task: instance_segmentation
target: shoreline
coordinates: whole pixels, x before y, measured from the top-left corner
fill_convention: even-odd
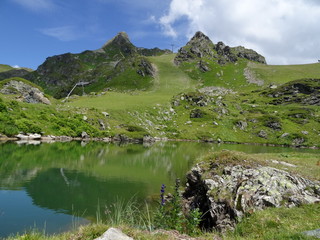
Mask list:
[[[94,142],[117,143],[145,144],[151,144],[155,142],[168,142],[166,141],[175,142],[191,142],[206,143],[221,144],[244,145],[274,147],[294,148],[299,149],[313,149],[318,150],[320,147],[315,146],[299,145],[298,146],[282,144],[264,143],[237,142],[229,141],[205,140],[183,139],[157,138],[157,137],[146,136],[143,138],[129,138],[124,135],[118,135],[114,137],[95,138],[87,137],[83,137],[57,136],[51,136],[53,135],[45,136],[39,136],[35,138],[24,135],[24,137],[7,137],[0,134],[0,143],[7,142],[16,142],[19,144],[33,144],[35,145],[43,143],[66,142],[76,141],[87,142]]]

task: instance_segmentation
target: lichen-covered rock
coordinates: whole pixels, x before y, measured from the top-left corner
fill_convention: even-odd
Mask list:
[[[1,93],[6,94],[17,94],[18,96],[18,100],[20,100],[29,103],[41,103],[50,105],[51,103],[49,99],[44,96],[44,93],[37,88],[17,79],[13,78],[13,79],[4,84],[0,91]]]
[[[320,183],[316,182],[297,176],[295,176],[285,171],[266,166],[254,166],[250,167],[241,165],[226,165],[222,167],[217,164],[212,163],[209,168],[202,164],[198,164],[191,170],[187,176],[187,187],[184,193],[187,203],[187,207],[197,206],[205,213],[203,225],[207,228],[213,228],[220,231],[224,231],[233,228],[239,219],[245,214],[264,209],[268,207],[291,207],[318,202],[320,202]]]

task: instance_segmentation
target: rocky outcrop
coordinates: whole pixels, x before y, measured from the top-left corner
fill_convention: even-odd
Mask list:
[[[150,62],[148,61],[144,58],[142,58],[138,66],[139,66],[139,69],[137,71],[138,74],[144,77],[147,76],[154,76],[155,74],[155,70]]]
[[[282,104],[295,103],[299,103],[305,105],[315,105],[320,106],[320,79],[302,79],[300,80],[291,81],[283,85],[273,89],[264,92],[262,94],[272,98],[276,98],[270,103],[277,105]]]
[[[184,62],[190,62],[194,61],[198,62],[198,67],[201,71],[205,72],[210,70],[209,64],[203,61],[203,59],[207,59],[211,61],[214,61],[221,65],[228,63],[233,63],[237,62],[239,58],[241,58],[261,63],[266,64],[266,61],[264,57],[253,50],[245,48],[241,46],[237,47],[230,47],[226,45],[221,41],[215,44],[210,40],[208,36],[199,31],[194,35],[188,43],[184,47],[180,48],[174,60],[175,64],[179,65]]]
[[[17,78],[13,78],[13,79],[6,80],[6,84],[5,82],[0,90],[1,93],[6,94],[12,94],[17,95],[18,100],[29,103],[41,103],[50,105],[51,103],[49,99],[44,96],[44,93],[37,88],[32,86],[24,81]]]
[[[213,161],[209,163],[201,163],[195,166],[187,175],[187,187],[184,193],[184,197],[187,203],[187,208],[198,207],[205,213],[204,217],[203,226],[208,229],[215,229],[219,231],[224,231],[228,229],[233,229],[238,221],[246,214],[269,207],[292,207],[312,203],[320,202],[320,183],[316,182],[297,176],[295,176],[285,171],[266,166],[262,166],[255,164],[251,166],[238,163],[223,164]]]
[[[174,60],[175,64],[179,65],[179,64],[183,62],[195,60],[195,59],[200,58],[206,57],[209,58],[213,58],[215,53],[214,50],[215,45],[213,43],[206,35],[199,31],[191,38],[191,39],[186,45],[185,47],[180,48],[177,55]]]

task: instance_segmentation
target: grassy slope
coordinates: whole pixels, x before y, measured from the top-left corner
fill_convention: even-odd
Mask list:
[[[299,65],[267,65],[254,63],[250,63],[248,66],[255,74],[257,78],[264,80],[266,84],[283,84],[289,81],[306,78],[319,78],[320,74],[320,65],[319,63]]]
[[[13,69],[11,66],[3,64],[0,64],[0,72],[8,71]]]
[[[116,92],[108,92],[104,96],[96,97],[88,96],[79,98],[69,103],[71,106],[82,107],[93,107],[102,110],[110,111],[111,110],[127,110],[142,109],[155,106],[157,104],[168,104],[173,96],[180,92],[190,90],[193,88],[190,78],[178,68],[172,64],[174,56],[173,54],[170,55],[163,55],[159,57],[151,57],[149,58],[156,66],[158,70],[157,76],[155,78],[153,88],[147,91],[135,91],[126,93]]]

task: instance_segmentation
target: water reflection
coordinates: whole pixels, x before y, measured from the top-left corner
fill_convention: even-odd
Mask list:
[[[73,220],[70,216],[75,215],[91,221],[96,219],[97,208],[101,207],[102,214],[105,207],[112,204],[118,199],[126,200],[135,197],[142,202],[151,196],[157,197],[161,184],[172,185],[176,178],[183,178],[195,158],[209,149],[209,145],[181,143],[157,143],[149,148],[142,145],[131,145],[119,146],[114,144],[96,143],[88,143],[84,145],[78,142],[58,143],[35,145],[20,145],[13,143],[0,144],[0,193],[4,214],[0,214],[0,236],[4,236],[33,226],[36,221],[36,226],[42,228],[45,221],[47,232],[57,232],[71,224]],[[19,209],[22,205],[36,214],[30,214],[28,219],[22,218],[19,212],[8,206],[9,202]],[[9,218],[15,219],[9,227]],[[11,193],[3,197],[9,189]]]
[[[103,214],[104,207],[112,204],[118,199],[124,200],[132,198],[133,194],[141,202],[147,199],[158,197],[161,184],[172,186],[176,178],[184,178],[185,174],[190,168],[196,158],[209,151],[217,151],[223,149],[235,150],[254,153],[265,152],[316,152],[312,150],[306,149],[275,148],[259,146],[239,145],[218,145],[198,143],[178,142],[157,143],[149,147],[141,145],[120,145],[92,142],[82,144],[78,142],[33,145],[10,143],[0,144],[0,237],[36,226],[41,229],[45,228],[48,233],[61,231],[71,227],[75,221],[74,215],[78,217],[76,222],[95,221],[97,211],[100,207]]]

